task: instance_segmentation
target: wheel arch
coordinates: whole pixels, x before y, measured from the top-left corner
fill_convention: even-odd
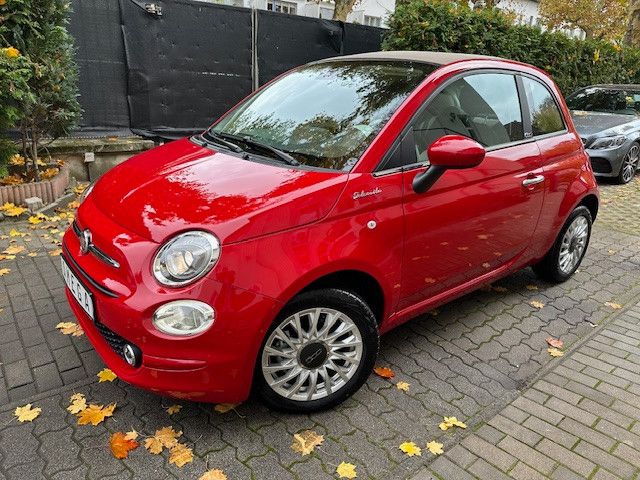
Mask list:
[[[588,194],[580,200],[577,206],[584,206],[589,209],[593,220],[594,222],[598,214],[599,206],[599,201],[598,197],[594,194]]]

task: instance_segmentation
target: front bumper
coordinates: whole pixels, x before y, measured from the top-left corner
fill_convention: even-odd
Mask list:
[[[594,174],[595,176],[602,177],[617,177],[620,172],[624,157],[631,145],[631,141],[627,141],[621,146],[616,148],[603,150],[599,149],[595,150],[587,148],[586,151],[589,156]]]
[[[81,254],[77,235],[69,228],[63,239],[63,256],[71,269],[94,297],[95,322],[87,315],[67,289],[66,293],[69,304],[91,343],[105,362],[122,380],[144,389],[178,398],[215,402],[239,402],[245,400],[250,393],[255,360],[266,330],[281,307],[275,300],[228,284],[204,278],[189,287],[178,289],[167,289],[144,280],[145,272],[114,272],[109,276],[101,268],[111,269],[88,254]],[[206,302],[216,310],[216,320],[210,329],[192,337],[174,337],[161,333],[153,327],[151,318],[156,309],[166,302],[179,299],[192,299]],[[97,212],[91,212],[91,224],[104,230],[96,237],[117,238],[114,230],[123,230],[105,217],[96,218]],[[122,346],[128,343],[138,346],[142,353],[141,366],[131,367],[122,357]],[[145,240],[135,239],[135,250],[140,254]],[[147,245],[151,257],[158,245]],[[127,285],[126,277],[136,281]],[[126,271],[127,264],[120,267]],[[107,294],[102,288],[112,292]]]

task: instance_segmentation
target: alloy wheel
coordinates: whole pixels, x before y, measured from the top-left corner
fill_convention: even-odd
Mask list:
[[[636,172],[640,158],[640,146],[634,144],[627,153],[624,158],[623,163],[621,169],[621,177],[624,183],[628,183],[634,176]]]
[[[564,234],[560,248],[558,261],[560,270],[566,274],[570,274],[580,261],[585,251],[589,234],[589,224],[587,220],[584,216],[577,216],[571,223]]]
[[[363,348],[362,336],[354,321],[344,313],[331,308],[320,307],[302,310],[284,319],[273,331],[268,338],[263,349],[261,365],[263,375],[270,388],[279,395],[285,398],[297,401],[311,401],[324,398],[341,389],[353,378],[362,360]]]

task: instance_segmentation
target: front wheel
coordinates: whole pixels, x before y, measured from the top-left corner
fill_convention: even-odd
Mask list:
[[[342,402],[361,387],[368,377],[374,365],[378,350],[379,338],[376,319],[371,310],[361,298],[349,292],[337,289],[323,289],[303,293],[293,299],[283,310],[267,333],[257,362],[255,376],[256,390],[266,404],[275,409],[293,412],[310,412],[332,407]]]
[[[617,180],[621,184],[629,183],[634,177],[638,168],[640,160],[640,146],[638,143],[634,142],[624,157]]]
[[[540,262],[532,266],[535,273],[544,280],[557,283],[565,281],[573,275],[578,268],[586,252],[590,238],[592,225],[592,217],[589,209],[583,206],[578,206],[571,214],[565,223],[551,249]]]

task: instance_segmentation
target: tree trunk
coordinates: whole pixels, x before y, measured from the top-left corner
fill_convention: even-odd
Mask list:
[[[20,127],[22,146],[22,155],[25,160],[25,165],[28,157],[27,148],[27,129],[24,120],[21,120]]]
[[[37,163],[38,155],[38,140],[37,133],[35,128],[32,124],[31,131],[31,157],[32,163],[34,170],[34,178],[36,182],[40,182],[40,177]]]
[[[337,20],[345,22],[347,21],[347,16],[352,10],[357,0],[335,0],[335,6],[333,16],[333,20]]]
[[[633,46],[640,46],[640,0],[630,0],[628,10],[627,26],[624,38],[624,43]]]

